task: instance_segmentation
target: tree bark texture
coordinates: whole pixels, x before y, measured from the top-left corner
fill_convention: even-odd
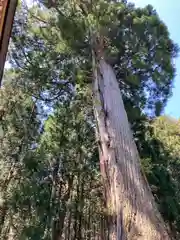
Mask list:
[[[107,207],[113,223],[111,228],[110,239],[127,240],[168,240],[170,238],[167,232],[165,224],[158,211],[152,194],[149,186],[144,175],[142,174],[138,152],[132,135],[118,83],[114,72],[111,66],[102,58],[94,66],[93,70],[94,74],[93,92],[95,117],[97,121],[97,133],[99,145],[100,163],[101,171],[105,188],[105,192],[107,203]]]

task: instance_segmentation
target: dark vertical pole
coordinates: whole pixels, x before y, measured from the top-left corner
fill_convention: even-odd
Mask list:
[[[3,74],[4,66],[6,58],[8,48],[9,40],[11,35],[11,31],[16,8],[18,0],[0,0],[0,86]]]

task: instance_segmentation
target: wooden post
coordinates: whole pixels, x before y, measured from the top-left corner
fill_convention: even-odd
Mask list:
[[[4,66],[8,49],[9,41],[11,35],[11,31],[16,8],[18,0],[0,0],[0,86],[3,74]]]

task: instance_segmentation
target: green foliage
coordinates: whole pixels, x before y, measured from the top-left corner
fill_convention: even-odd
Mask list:
[[[38,134],[39,122],[36,117],[37,113],[37,108],[31,97],[26,94],[20,89],[14,89],[13,84],[11,86],[9,83],[2,87],[0,94],[0,110],[1,114],[0,125],[2,130],[2,134],[0,138],[0,193],[1,191],[0,198],[1,205],[0,208],[0,237],[5,240],[7,232],[9,233],[10,229],[14,228],[14,224],[17,220],[17,224],[22,221],[19,218],[18,214],[13,214],[11,200],[13,199],[14,193],[17,189],[20,182],[24,179],[23,170],[25,166],[25,160],[29,153],[38,139]],[[29,194],[25,196],[28,198]]]
[[[1,204],[0,209],[1,213],[0,222],[0,238],[5,239],[12,231],[14,235],[13,239],[54,239],[57,234],[71,238],[77,237],[83,239],[93,233],[99,234],[99,230],[98,223],[107,224],[104,216],[103,201],[99,169],[97,149],[94,138],[94,128],[90,118],[88,117],[90,109],[84,106],[81,94],[70,100],[64,102],[55,106],[54,113],[48,117],[44,124],[44,130],[40,135],[37,117],[37,112],[33,113],[31,107],[34,109],[38,108],[28,95],[17,89],[12,96],[12,87],[6,85],[1,91],[1,112],[3,115],[1,122],[3,126],[4,134],[1,139],[0,163],[1,173],[1,182],[0,186],[1,190]],[[16,127],[16,131],[12,130]]]
[[[135,128],[136,138],[138,139],[137,143],[141,157],[142,165],[146,174],[156,201],[158,203],[159,209],[168,225],[170,226],[175,239],[179,239],[180,225],[179,226],[180,202],[179,203],[180,195],[180,186],[179,182],[180,168],[180,157],[179,153],[180,147],[179,140],[179,121],[166,116],[162,116],[154,120],[153,120],[151,124],[142,125]]]
[[[27,16],[25,23],[21,25],[21,31],[19,31],[19,22],[22,22],[21,17],[17,16],[13,33],[13,37],[15,46],[12,49],[13,56],[16,61],[16,66],[22,66],[24,75],[28,84],[32,84],[34,78],[39,86],[38,88],[41,92],[48,90],[49,94],[53,95],[56,89],[56,96],[62,95],[62,91],[69,91],[62,80],[67,78],[70,83],[74,84],[74,81],[86,84],[92,80],[91,53],[92,44],[90,32],[98,32],[102,40],[106,59],[111,63],[115,70],[123,95],[124,101],[132,101],[133,105],[144,111],[151,116],[159,115],[162,111],[171,93],[172,85],[175,73],[173,62],[173,58],[177,56],[178,48],[169,37],[169,33],[166,26],[160,19],[153,7],[149,5],[144,8],[135,8],[133,4],[129,4],[122,2],[97,1],[95,5],[87,1],[56,1],[50,9],[34,7]],[[73,78],[75,69],[79,69],[83,73],[80,78]],[[47,3],[41,1],[46,7]],[[34,86],[32,86],[33,92],[35,92]],[[35,97],[39,97],[39,92]],[[89,73],[87,79],[87,70]]]

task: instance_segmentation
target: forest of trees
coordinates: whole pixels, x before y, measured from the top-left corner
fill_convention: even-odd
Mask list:
[[[175,73],[174,60],[178,54],[179,48],[171,39],[167,28],[151,5],[138,9],[131,3],[124,1],[96,0],[95,2],[86,0],[39,0],[30,8],[19,2],[14,22],[7,60],[11,64],[5,71],[2,86],[0,90],[0,239],[5,240],[84,240],[157,240],[180,239],[180,120],[162,114],[171,95]]]

